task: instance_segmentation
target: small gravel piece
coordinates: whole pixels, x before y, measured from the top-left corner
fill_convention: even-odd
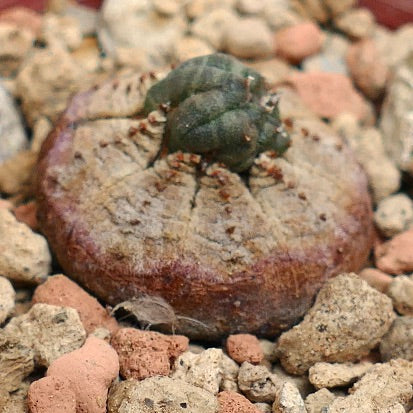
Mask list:
[[[355,83],[363,92],[366,96],[373,100],[377,99],[383,94],[389,74],[389,70],[387,65],[377,49],[373,40],[369,39],[365,39],[350,46],[347,53],[346,60],[349,71]]]
[[[392,74],[390,83],[386,91],[386,95],[381,112],[380,127],[383,134],[385,148],[391,158],[398,166],[402,170],[413,176],[412,136],[413,130],[413,99],[411,99],[413,91],[413,54],[396,66]],[[410,54],[413,50],[413,30],[412,26],[407,26],[406,29],[410,29],[410,37],[406,38],[395,38],[391,40],[389,51],[385,57],[401,47],[405,49],[410,47]]]
[[[225,45],[225,39],[227,28],[236,22],[238,18],[234,12],[227,8],[223,7],[219,8],[213,9],[196,19],[191,26],[191,32],[196,36],[206,41],[217,50],[222,50]]]
[[[394,278],[388,289],[387,293],[391,298],[393,300],[393,304],[398,313],[405,315],[413,315],[413,281],[410,277],[402,275]]]
[[[389,287],[393,280],[393,277],[375,268],[364,268],[359,274],[360,278],[367,282],[370,286],[383,293],[387,293]]]
[[[278,358],[278,356],[275,343],[266,339],[260,339],[259,341],[264,358],[266,360],[270,363],[271,363],[275,362]]]
[[[373,33],[375,26],[374,16],[371,11],[365,8],[354,8],[338,16],[334,21],[335,26],[351,38],[358,39],[369,37]]]
[[[28,376],[33,371],[34,367],[33,356],[34,358],[33,350],[29,347],[22,343],[20,343],[18,339],[7,335],[0,329],[0,377],[1,389],[10,392],[17,390],[24,378]]]
[[[230,335],[226,342],[226,346],[228,354],[232,359],[241,364],[246,361],[252,364],[259,364],[263,360],[264,356],[260,343],[256,336],[249,334],[237,334],[235,335]]]
[[[374,214],[374,220],[376,225],[382,234],[387,237],[392,237],[410,228],[413,223],[413,202],[406,194],[401,193],[395,195],[389,196],[381,200],[377,206],[377,210]]]
[[[352,364],[354,363],[330,363],[318,362],[309,369],[309,379],[316,389],[340,387],[348,386],[353,383],[362,376],[372,367],[372,363],[367,362]]]
[[[132,378],[139,380],[158,375],[167,375],[170,373],[171,365],[183,352],[187,350],[189,340],[183,336],[168,336],[160,333],[148,331],[143,331],[133,328],[123,328],[118,330],[112,338],[111,344],[118,354],[120,366],[120,372],[123,377],[127,379]]]
[[[276,393],[275,401],[272,406],[272,413],[306,413],[306,410],[304,402],[296,386],[290,382],[286,381],[280,387]]]
[[[30,383],[29,381],[22,382],[17,390],[10,393],[8,392],[4,392],[4,396],[0,395],[0,409],[1,413],[27,413],[27,395]],[[3,392],[0,389],[0,394]]]
[[[111,317],[98,301],[84,290],[77,284],[65,276],[60,274],[48,278],[46,282],[36,288],[32,300],[33,304],[40,303],[44,303],[59,306],[70,307],[76,309],[87,333],[92,333],[97,327],[106,327],[112,334],[118,329],[118,325],[115,319]]]
[[[376,264],[379,269],[390,274],[400,274],[413,271],[413,229],[405,231],[397,235],[389,241],[376,246],[375,251]]]
[[[119,370],[119,366],[118,357],[114,349],[107,342],[91,336],[86,341],[83,347],[61,357],[53,362],[47,370],[47,376],[59,377],[69,381],[75,394],[76,400],[76,412],[99,413],[106,413],[106,402],[108,389],[113,380],[118,376]],[[37,396],[34,390],[31,397],[36,398]]]
[[[175,413],[181,412],[202,413],[216,413],[218,410],[218,402],[216,397],[207,391],[178,379],[158,376],[139,381],[133,380],[128,380],[115,384],[111,389],[108,398],[108,413]]]
[[[287,27],[276,32],[275,37],[277,54],[294,64],[299,63],[305,58],[319,52],[323,44],[323,35],[318,25],[312,22],[305,22]]]
[[[18,112],[15,104],[11,96],[8,94],[1,81],[0,82],[0,163],[16,154],[20,150],[25,149],[28,145],[28,140],[25,133],[22,121]]]
[[[17,195],[20,197],[32,197],[34,189],[33,184],[34,169],[37,161],[37,154],[36,154],[29,150],[25,150],[17,153],[17,154],[0,164],[0,192],[3,192],[9,195]]]
[[[305,400],[305,406],[308,413],[321,413],[328,412],[328,407],[336,397],[332,392],[325,388],[323,388],[311,394],[309,394]]]
[[[388,297],[372,288],[354,273],[340,275],[326,283],[319,292],[315,304],[307,313],[302,322],[280,336],[278,343],[278,348],[282,365],[290,374],[303,374],[313,365],[319,361],[334,362],[345,362],[358,360],[375,347],[390,327],[394,317],[391,301]]]
[[[263,58],[271,56],[274,52],[274,40],[271,31],[262,19],[254,17],[250,17],[246,18],[239,18],[232,22],[232,24],[227,26],[224,37],[225,50],[229,53],[237,57],[246,59],[253,58]]]
[[[357,159],[363,167],[367,175],[375,203],[378,202],[398,190],[400,186],[401,174],[392,160],[388,156],[383,145],[382,136],[378,129],[372,127],[368,128],[358,129],[358,133],[354,136],[348,138],[351,147],[355,153]]]
[[[175,48],[175,57],[178,62],[183,62],[192,58],[213,53],[214,49],[205,41],[197,37],[193,36],[184,36],[176,43]]]
[[[287,80],[296,90],[306,105],[315,113],[320,117],[327,118],[333,118],[343,112],[348,112],[354,114],[358,120],[372,121],[372,110],[369,104],[364,98],[353,86],[351,81],[347,76],[337,73],[311,72],[297,72],[290,76]]]
[[[238,393],[229,391],[225,391],[219,393],[217,397],[219,404],[219,413],[260,413],[259,409],[245,397]]]
[[[27,401],[30,413],[76,413],[76,396],[69,380],[61,377],[48,376],[50,377],[45,377],[32,383],[29,389]]]
[[[247,362],[244,362],[239,369],[238,378],[238,384],[240,389],[250,401],[270,403],[274,402],[278,390],[281,386],[282,382],[276,375],[272,373],[264,366],[255,366]]]
[[[11,212],[2,208],[0,211],[0,275],[4,276],[12,280],[30,283],[38,283],[44,280],[50,272],[51,257],[46,240],[43,236],[36,234],[28,227],[24,223],[19,223]]]
[[[28,313],[12,318],[3,331],[16,338],[22,343],[33,349],[34,353],[34,360],[36,365],[47,367],[56,359],[65,354],[74,351],[82,346],[86,338],[86,333],[81,322],[77,311],[71,308],[59,307],[46,304],[35,304]]]
[[[413,360],[413,317],[407,316],[400,316],[395,319],[390,329],[383,337],[380,343],[380,353],[383,361],[388,361],[391,359],[402,358],[411,361]]]
[[[310,382],[307,375],[302,375],[300,376],[288,374],[279,364],[275,364],[272,369],[272,373],[276,375],[282,382],[287,381],[291,382],[295,386],[297,387],[300,393],[303,398],[307,397],[307,395],[313,392],[314,388]]]
[[[1,276],[0,277],[0,326],[13,311],[15,306],[15,300],[16,294],[14,289],[12,285],[9,280]]]
[[[260,412],[267,413],[272,413],[272,406],[271,404],[263,403],[254,403],[254,405]]]
[[[406,407],[413,395],[412,383],[413,381],[413,363],[400,359],[390,361],[389,363],[377,364],[368,371],[353,387],[349,396],[336,398],[329,406],[328,413],[354,412],[372,413],[381,412],[401,412],[400,407],[404,406]]]
[[[223,353],[222,349],[210,348],[199,354],[188,352],[183,353],[175,362],[174,371],[170,377],[186,381],[191,384],[204,389],[215,395],[221,390],[232,390],[236,389],[235,383],[239,368],[236,363]]]

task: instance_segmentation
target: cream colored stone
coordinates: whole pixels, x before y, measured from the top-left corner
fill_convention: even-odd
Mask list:
[[[42,236],[34,233],[24,224],[18,222],[11,212],[6,209],[0,209],[0,250],[2,251],[0,255],[0,275],[4,276],[12,280],[30,283],[38,283],[44,280],[50,272],[51,258],[46,239]]]

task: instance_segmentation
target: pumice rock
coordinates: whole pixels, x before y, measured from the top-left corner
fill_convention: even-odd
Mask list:
[[[283,120],[290,138],[286,137],[278,112],[277,98],[268,93],[259,74],[226,55],[209,55],[186,62],[168,75],[122,75],[75,97],[43,145],[38,165],[37,184],[39,224],[66,273],[111,305],[141,296],[160,297],[172,307],[176,315],[175,331],[191,338],[214,340],[236,333],[250,333],[262,337],[271,337],[296,322],[310,306],[316,293],[325,281],[341,272],[359,270],[369,253],[372,239],[371,207],[365,176],[349,148],[323,123],[315,119]],[[171,91],[166,86],[172,78],[184,86],[180,95],[173,81]],[[206,127],[225,140],[213,139],[202,126]],[[192,76],[202,67],[199,80]],[[219,116],[214,124],[212,112]],[[189,126],[181,121],[188,117]],[[200,138],[196,145],[191,138]]]

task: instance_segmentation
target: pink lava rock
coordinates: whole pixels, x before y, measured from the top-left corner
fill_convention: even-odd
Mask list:
[[[35,201],[31,201],[26,204],[20,205],[16,207],[13,211],[17,220],[24,223],[30,227],[34,231],[38,230],[38,223],[36,215],[37,213],[37,205]]]
[[[69,381],[75,395],[76,401],[76,413],[105,413],[108,389],[114,379],[118,376],[119,370],[119,362],[117,354],[113,348],[103,340],[90,336],[86,341],[83,347],[65,355],[54,361],[47,370],[47,376],[59,378]]]
[[[140,330],[133,328],[124,328],[118,330],[111,340],[112,345],[119,355],[120,369],[121,374],[125,379],[134,378],[139,380],[158,375],[168,375],[172,364],[178,356],[187,350],[189,341],[187,337],[183,336],[168,336],[160,333]]]
[[[4,22],[11,23],[19,27],[25,28],[31,30],[35,34],[39,34],[41,29],[42,19],[40,15],[34,11],[28,8],[22,7],[15,7],[6,9],[0,13],[0,22]]]
[[[408,230],[397,235],[390,240],[382,244],[376,246],[375,251],[376,264],[379,269],[390,274],[400,274],[413,271],[413,230]]]
[[[56,275],[50,278],[43,284],[36,288],[32,300],[33,304],[38,303],[44,303],[59,306],[70,307],[76,309],[87,333],[92,333],[98,327],[106,327],[112,334],[119,328],[116,320],[108,314],[98,301],[79,286],[64,275]]]
[[[288,77],[287,82],[293,86],[307,106],[315,113],[319,116],[325,118],[333,118],[343,112],[348,112],[354,114],[357,119],[371,121],[373,116],[371,108],[367,102],[360,93],[355,90],[350,79],[346,76],[338,73],[314,72],[309,72],[305,73],[296,73]]]
[[[252,364],[259,364],[263,360],[264,356],[260,343],[256,336],[249,334],[238,334],[234,335],[230,335],[227,340],[226,345],[227,350],[228,354],[232,359],[241,364],[246,361]]]
[[[367,282],[370,286],[383,293],[386,293],[393,279],[393,277],[375,268],[364,268],[358,275]]]
[[[384,91],[389,73],[388,67],[385,63],[383,58],[377,49],[373,40],[369,39],[366,39],[359,42],[354,43],[349,47],[346,58],[347,67],[355,83],[365,95],[372,99],[377,99]]]
[[[75,393],[69,380],[65,378],[59,377],[49,376],[36,381],[30,385],[28,393],[28,406],[30,413],[76,413],[76,398]]]
[[[275,39],[277,50],[277,54],[292,63],[299,63],[305,58],[319,52],[323,43],[323,35],[318,25],[312,22],[305,22],[284,28],[276,32]]]
[[[247,398],[240,394],[232,391],[224,391],[217,394],[219,404],[219,408],[218,413],[260,413],[261,411],[250,402]]]

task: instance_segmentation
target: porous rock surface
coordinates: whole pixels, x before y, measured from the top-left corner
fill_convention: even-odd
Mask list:
[[[350,391],[350,395],[346,397],[338,397],[329,405],[328,412],[337,413],[346,411],[351,412],[361,412],[369,413],[389,411],[394,412],[401,412],[407,407],[409,400],[413,397],[412,380],[412,363],[401,359],[397,359],[389,362],[390,363],[377,364],[364,375],[353,387]]]
[[[30,413],[76,413],[76,396],[74,391],[71,386],[70,381],[62,377],[48,376],[36,381],[32,383],[29,389],[27,402]]]
[[[394,277],[388,288],[387,293],[392,300],[394,308],[396,309],[398,313],[405,315],[413,315],[413,281],[410,277],[403,275]]]
[[[170,373],[171,365],[188,347],[188,339],[183,336],[168,336],[156,332],[144,331],[132,328],[122,328],[117,331],[111,340],[111,345],[118,352],[120,367],[120,372],[123,377],[127,379],[132,378],[139,380],[158,375],[167,375]]]
[[[321,413],[325,411],[328,411],[327,408],[336,397],[332,392],[325,388],[323,388],[309,395],[305,400],[305,406],[307,410],[307,413]]]
[[[69,307],[76,309],[87,333],[91,333],[96,329],[100,327],[106,328],[112,333],[116,331],[118,327],[116,320],[108,314],[108,313],[98,301],[73,281],[61,274],[48,278],[44,283],[37,287],[33,295],[32,300],[33,304],[42,303],[58,306]]]
[[[255,336],[248,334],[238,334],[229,336],[226,342],[226,346],[228,354],[232,359],[241,364],[245,361],[254,364],[259,364],[263,360],[264,356],[259,340]]]
[[[258,402],[273,403],[275,399],[277,392],[280,388],[283,382],[282,380],[272,373],[264,366],[255,366],[245,361],[241,366],[238,373],[238,382],[239,388],[247,397],[250,401]]]
[[[285,381],[279,388],[276,393],[276,397],[272,406],[272,413],[307,413],[304,402],[297,387],[293,384],[291,382]]]
[[[413,225],[413,201],[405,194],[401,193],[387,197],[380,201],[374,214],[374,221],[381,233],[387,237],[391,237],[408,229]]]
[[[13,317],[5,327],[4,331],[34,350],[34,360],[37,366],[42,366],[47,367],[55,360],[61,356],[77,349],[83,345],[86,337],[86,333],[80,320],[77,311],[71,308],[59,307],[46,304],[35,304],[27,313],[17,317]]]
[[[4,277],[0,277],[0,326],[4,322],[13,310],[15,305],[15,298],[16,294],[14,289],[12,285],[9,280]]]
[[[303,374],[314,364],[321,361],[332,362],[345,362],[358,360],[378,344],[382,336],[388,331],[395,316],[390,299],[372,288],[355,274],[342,274],[327,282],[320,291],[314,305],[307,313],[302,322],[280,336],[278,343],[278,349],[281,363],[288,372],[295,374]]]
[[[185,411],[193,413],[216,413],[218,410],[218,403],[216,397],[209,392],[203,389],[185,382],[181,380],[157,376],[140,381],[132,380],[127,380],[114,385],[110,390],[108,404],[108,413],[155,413],[161,411],[167,413],[179,413]]]
[[[316,389],[326,388],[341,387],[347,386],[351,384],[368,371],[372,367],[372,363],[367,362],[361,363],[330,363],[318,362],[309,369],[309,379]]]
[[[383,337],[380,343],[380,353],[383,361],[388,361],[391,359],[402,358],[411,361],[413,360],[413,316],[399,316],[394,321],[390,329]]]
[[[376,246],[375,250],[376,266],[381,270],[390,274],[401,274],[406,272],[413,271],[413,228],[398,234],[388,241],[377,246]]]
[[[358,269],[367,256],[371,241],[370,205],[363,173],[345,144],[320,122],[310,119],[295,121],[291,128],[292,146],[283,157],[273,158],[263,153],[250,170],[248,186],[234,173],[215,164],[199,175],[199,157],[177,153],[158,159],[165,119],[161,112],[154,112],[146,119],[140,120],[130,117],[140,112],[150,79],[133,74],[115,79],[76,97],[45,144],[39,162],[37,187],[40,225],[67,274],[78,280],[101,298],[113,304],[144,294],[165,299],[179,316],[189,317],[196,321],[180,318],[177,331],[192,338],[212,339],[244,330],[262,336],[270,336],[292,324],[305,312],[324,280],[342,271]]]
[[[171,377],[185,381],[192,385],[202,388],[215,395],[221,390],[237,390],[236,382],[239,368],[236,363],[223,353],[222,349],[210,348],[198,354],[190,352],[186,352],[179,356],[175,362]]]
[[[107,394],[109,387],[114,379],[118,376],[119,370],[119,364],[118,357],[114,349],[106,342],[95,337],[90,336],[81,348],[72,352],[62,356],[53,362],[49,367],[47,371],[47,376],[59,377],[69,381],[76,398],[76,413],[106,413],[106,408]],[[35,389],[32,393],[32,397],[37,397]],[[37,390],[42,391],[41,386]]]
[[[0,383],[2,383],[2,390],[10,392],[17,390],[24,378],[28,376],[33,371],[34,367],[33,357],[34,355],[33,350],[28,346],[23,344],[16,338],[12,337],[0,330]]]
[[[259,413],[260,411],[257,407],[246,398],[242,395],[238,393],[229,391],[224,391],[219,393],[217,397],[219,404],[219,413],[236,413],[240,412],[247,413]]]
[[[0,163],[14,155],[21,150],[28,146],[28,141],[24,129],[22,121],[13,100],[0,82]]]
[[[4,208],[0,208],[0,275],[4,276],[9,279],[29,283],[38,283],[46,278],[50,270],[51,258],[46,239],[42,236],[33,232],[24,223],[19,223],[11,212]]]
[[[413,174],[412,142],[411,137],[413,130],[413,103],[411,97],[413,90],[413,55],[410,55],[397,67],[389,85],[381,113],[380,126],[383,133],[385,147],[390,156],[396,163],[400,169],[410,174]],[[411,45],[413,37],[413,30],[411,30],[411,36],[408,42]],[[395,40],[392,44],[398,44]]]

